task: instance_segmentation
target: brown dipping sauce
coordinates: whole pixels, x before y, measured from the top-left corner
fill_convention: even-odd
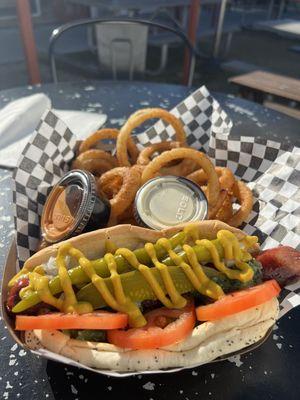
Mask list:
[[[43,238],[49,243],[55,243],[81,233],[105,227],[108,222],[110,214],[110,205],[109,200],[104,197],[97,194],[96,188],[96,184],[94,176],[88,172],[79,170],[73,170],[68,173],[55,185],[50,193],[43,210],[41,225]]]

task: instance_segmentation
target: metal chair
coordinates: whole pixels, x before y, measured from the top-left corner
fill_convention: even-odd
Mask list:
[[[195,64],[195,58],[198,54],[183,31],[163,24],[147,20],[126,18],[103,18],[98,18],[94,19],[83,19],[65,24],[55,29],[50,37],[49,50],[49,57],[53,82],[58,83],[55,53],[55,46],[57,41],[61,36],[65,32],[78,27],[105,24],[111,25],[114,24],[130,24],[151,27],[160,29],[174,34],[179,38],[188,50],[189,54],[189,65],[188,86],[192,86]],[[132,76],[132,63],[130,63],[129,72]],[[119,42],[122,42],[122,38],[120,38]]]

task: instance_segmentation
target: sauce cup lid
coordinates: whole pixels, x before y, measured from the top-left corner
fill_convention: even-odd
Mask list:
[[[199,186],[186,178],[174,176],[162,176],[150,180],[143,185],[136,194],[134,206],[134,213],[136,220],[139,224],[153,229],[158,230],[177,225],[181,223],[203,220],[207,218],[208,208],[208,204],[206,196]]]
[[[72,170],[63,176],[52,189],[48,197],[43,210],[41,221],[42,234],[45,240],[50,243],[54,243],[68,238],[74,235],[79,234],[84,230],[92,215],[97,198],[96,184],[94,176],[90,172],[79,170]]]

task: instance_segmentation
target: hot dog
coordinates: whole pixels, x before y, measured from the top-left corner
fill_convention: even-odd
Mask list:
[[[129,225],[124,225],[87,233],[39,251],[26,262],[23,270],[10,283],[11,290],[25,276],[29,278],[30,285],[20,290],[10,311],[16,318],[16,328],[24,332],[24,339],[27,347],[36,349],[42,347],[70,358],[90,367],[119,371],[138,371],[197,365],[209,362],[221,356],[244,348],[262,339],[278,317],[278,302],[276,297],[280,290],[276,281],[262,282],[261,266],[254,258],[259,249],[257,239],[219,221],[204,221],[161,231],[154,231]],[[29,315],[28,311],[42,302],[47,304],[51,311],[46,315]],[[152,311],[145,308],[146,301],[153,301]]]

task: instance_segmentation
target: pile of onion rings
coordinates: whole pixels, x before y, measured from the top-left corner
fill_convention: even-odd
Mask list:
[[[136,194],[142,184],[159,175],[173,175],[186,177],[200,186],[206,195],[209,206],[208,218],[221,220],[235,227],[239,226],[248,218],[253,206],[253,196],[251,191],[243,182],[236,180],[231,170],[225,167],[215,167],[208,157],[203,153],[189,147],[186,142],[186,136],[182,122],[168,111],[158,108],[150,108],[140,110],[131,115],[119,131],[115,129],[102,129],[95,132],[80,144],[78,154],[72,165],[72,169],[81,169],[86,170],[94,174],[97,180],[97,188],[100,195],[105,195],[111,202],[111,214],[109,225],[124,223],[136,224],[134,218],[133,207]],[[131,135],[134,129],[146,121],[155,118],[159,118],[171,125],[175,135],[175,141],[165,141],[146,146],[140,152]],[[115,140],[115,145],[111,152],[103,148],[104,140]]]

